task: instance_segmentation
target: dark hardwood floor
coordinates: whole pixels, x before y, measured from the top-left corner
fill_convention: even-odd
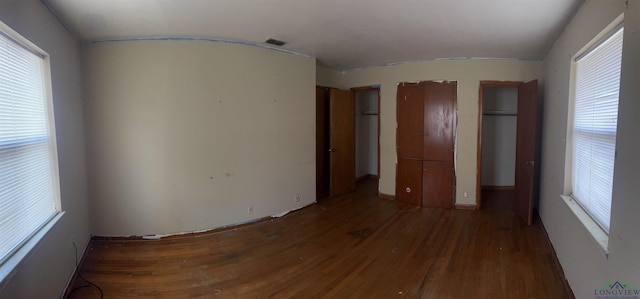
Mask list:
[[[533,226],[526,226],[513,212],[512,201],[513,191],[485,192],[482,211],[419,208],[376,197],[375,180],[369,180],[351,194],[326,200],[286,216],[222,231],[157,240],[92,240],[78,272],[102,289],[106,298],[319,298],[573,298],[539,219],[535,218]],[[74,290],[67,298],[99,298],[100,294],[94,286]],[[85,281],[76,277],[69,289],[86,285]]]

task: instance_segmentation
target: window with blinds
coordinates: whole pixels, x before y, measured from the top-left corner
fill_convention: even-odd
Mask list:
[[[56,164],[57,158],[53,133],[52,103],[49,94],[48,59],[45,54],[5,25],[0,23],[0,80],[0,265],[4,262],[59,212],[58,174]]]
[[[617,28],[595,46],[576,59],[575,64],[575,87],[574,110],[572,130],[572,196],[580,205],[608,235],[610,220],[616,140],[621,65],[623,36],[623,28]]]

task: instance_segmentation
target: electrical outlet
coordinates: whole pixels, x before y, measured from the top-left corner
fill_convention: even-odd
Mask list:
[[[253,207],[254,206],[250,205],[247,210],[248,213],[251,214],[253,213]]]
[[[468,196],[468,192],[464,192],[463,195],[466,199]]]
[[[296,194],[295,200],[296,202],[300,202],[300,195],[298,194]]]

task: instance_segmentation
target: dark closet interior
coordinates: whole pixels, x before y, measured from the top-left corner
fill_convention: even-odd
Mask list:
[[[329,154],[328,150],[329,146],[329,88],[317,86],[316,89],[316,194],[317,198],[326,197],[329,193]]]

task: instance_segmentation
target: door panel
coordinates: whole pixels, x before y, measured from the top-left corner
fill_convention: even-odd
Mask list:
[[[335,196],[354,191],[356,187],[355,168],[355,97],[352,91],[334,89],[330,89],[329,102],[330,148],[328,150],[330,157],[330,196]]]
[[[537,88],[537,80],[535,80],[518,86],[517,128],[516,147],[515,193],[514,208],[515,213],[525,221],[528,225],[532,225],[532,213],[534,201],[534,188],[536,184],[536,169],[538,162],[536,160],[538,107]]]
[[[413,159],[403,159],[398,159],[397,172],[396,195],[396,199],[401,202],[407,203],[420,206],[421,205],[422,183],[422,161]]]
[[[328,119],[329,113],[328,109],[329,105],[328,98],[329,89],[325,87],[316,87],[316,193],[317,197],[320,197],[328,195],[329,187],[329,154],[328,150],[329,146],[329,129]]]
[[[421,84],[413,83],[403,83],[398,86],[397,111],[397,151],[398,157],[407,158],[422,159],[423,151],[423,146],[424,116],[423,112],[424,94],[424,88]]]
[[[422,181],[423,188],[422,191],[422,206],[428,207],[451,208],[453,199],[453,165],[451,162],[435,161],[424,161],[422,165],[423,166]]]
[[[423,157],[425,160],[446,161],[453,161],[454,145],[455,124],[454,120],[455,116],[456,88],[457,82],[445,82],[441,83],[435,82],[424,82],[420,84],[425,85],[425,98],[423,111],[424,115],[424,138]]]

